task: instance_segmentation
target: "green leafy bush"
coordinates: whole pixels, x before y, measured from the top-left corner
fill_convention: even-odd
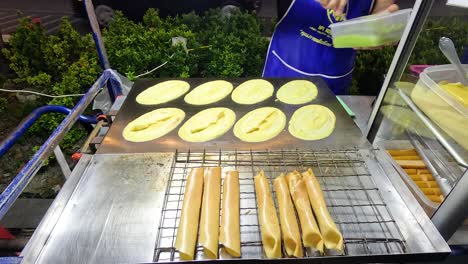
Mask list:
[[[156,10],[149,8],[143,19],[143,23],[136,23],[125,18],[121,12],[117,12],[115,19],[103,33],[107,50],[112,67],[130,77],[143,73],[167,61],[166,65],[146,77],[208,77],[219,76],[226,77],[259,76],[262,70],[268,44],[267,40],[262,37],[259,24],[253,14],[245,12],[237,12],[228,18],[222,17],[220,10],[211,10],[201,16],[191,13],[174,17],[161,18]],[[180,45],[172,46],[172,37],[182,37],[187,40],[186,47]]]
[[[6,98],[0,97],[0,113],[3,113],[7,108],[8,102]]]

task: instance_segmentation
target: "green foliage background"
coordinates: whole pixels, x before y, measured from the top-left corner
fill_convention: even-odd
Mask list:
[[[149,9],[143,19],[143,23],[136,23],[125,18],[122,13],[117,12],[115,19],[103,33],[111,66],[130,77],[143,73],[167,61],[168,63],[162,68],[146,77],[239,77],[260,76],[269,41],[261,35],[261,29],[255,15],[245,12],[237,12],[228,18],[223,18],[219,10],[210,10],[203,16],[199,16],[193,13],[163,19],[159,17],[157,10]],[[182,37],[187,40],[186,47],[179,45],[172,45],[172,37]]]

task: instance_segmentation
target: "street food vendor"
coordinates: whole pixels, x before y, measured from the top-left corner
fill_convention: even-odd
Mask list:
[[[333,47],[329,26],[344,20],[382,12],[394,12],[399,9],[394,0],[292,0],[287,10],[278,23],[270,43],[263,73],[263,77],[303,77],[318,76],[323,78],[335,94],[348,94],[354,68],[355,49],[338,49]]]

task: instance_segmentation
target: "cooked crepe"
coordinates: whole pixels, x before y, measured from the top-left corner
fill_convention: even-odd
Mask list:
[[[296,209],[301,226],[302,234],[302,240],[305,247],[309,247],[322,253],[323,253],[324,249],[324,242],[312,210],[307,191],[306,186],[301,174],[297,170],[287,174],[286,178],[288,183],[289,190]]]
[[[234,135],[243,141],[248,142],[262,142],[273,138],[279,134],[284,128],[286,123],[286,117],[284,113],[280,110],[276,108],[270,107],[263,107],[252,111],[243,116],[236,124],[234,128]]]
[[[188,177],[185,189],[180,220],[177,231],[177,235],[175,244],[175,248],[179,251],[180,256],[182,260],[193,260],[194,256],[198,230],[199,218],[202,197],[204,177],[204,168],[192,168]]]
[[[178,133],[181,138],[186,141],[191,142],[203,142],[215,139],[221,136],[227,132],[232,126],[236,120],[236,116],[234,112],[230,109],[221,107],[211,108],[203,110],[198,113],[190,118],[187,122],[183,124]]]
[[[316,85],[309,81],[303,80],[295,80],[287,83],[282,86],[278,91],[276,95],[279,100],[284,103],[289,104],[304,104],[309,102],[316,98],[318,94],[318,91]]]
[[[255,190],[258,210],[258,216],[260,228],[263,247],[267,258],[281,258],[281,234],[278,217],[277,216],[268,181],[262,170],[260,173],[254,177]]]
[[[325,247],[328,249],[334,250],[338,252],[342,252],[343,248],[343,238],[341,233],[338,229],[328,210],[325,202],[324,195],[319,183],[312,170],[310,168],[305,172],[303,174],[303,179],[306,185],[308,196],[318,223]]]
[[[278,202],[278,208],[280,216],[281,229],[282,233],[284,247],[288,256],[301,257],[303,256],[303,251],[300,233],[298,224],[296,218],[295,212],[287,182],[285,176],[282,174],[274,180],[274,188],[276,193],[276,197]]]
[[[308,105],[300,108],[294,112],[290,120],[289,125],[289,131],[294,137],[305,140],[319,140],[328,137],[334,131],[336,119],[334,114],[331,110],[326,107],[319,105]]]
[[[182,122],[185,117],[185,113],[181,110],[176,108],[162,108],[150,112],[143,115],[128,124],[123,130],[122,135],[125,140],[135,142],[143,142],[153,140],[163,136],[170,132],[174,129]]]
[[[178,80],[172,80],[159,83],[148,88],[139,94],[136,98],[137,103],[145,105],[156,105],[165,103],[174,100],[178,98],[184,94],[189,90],[190,86],[187,82]]]
[[[248,105],[258,103],[263,101],[269,98],[273,95],[274,89],[273,85],[269,82],[265,80],[261,79],[253,79],[255,80],[250,80],[243,83],[238,86],[232,93],[231,97],[233,101],[239,104],[243,104]]]
[[[230,94],[233,88],[232,84],[226,81],[220,80],[215,81],[211,81],[200,85],[187,94],[184,99],[186,103],[194,105],[205,105],[217,102],[223,99]]]
[[[219,211],[220,203],[221,181],[221,167],[210,167],[205,169],[204,185],[202,202],[202,206],[200,222],[200,232],[199,243],[203,247],[205,256],[211,259],[216,259],[218,255],[219,224]]]
[[[222,205],[222,211],[220,227],[220,234],[219,241],[223,246],[224,250],[233,257],[241,257],[240,242],[240,191],[238,171],[229,171],[224,178],[223,182]]]

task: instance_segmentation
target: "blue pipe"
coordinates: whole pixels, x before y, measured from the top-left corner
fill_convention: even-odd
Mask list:
[[[57,105],[47,105],[35,109],[25,118],[21,122],[16,128],[16,129],[9,134],[0,144],[0,157],[4,155],[25,132],[44,114],[53,112],[57,113],[70,114],[72,110],[66,107]],[[97,118],[93,116],[79,115],[79,121],[85,123],[89,124],[93,124],[97,123]]]

